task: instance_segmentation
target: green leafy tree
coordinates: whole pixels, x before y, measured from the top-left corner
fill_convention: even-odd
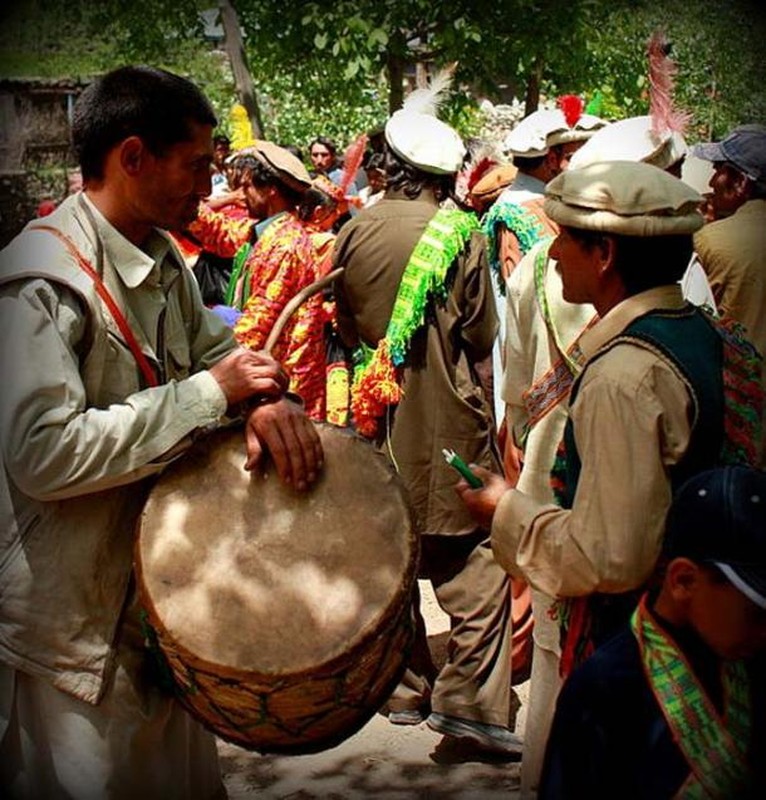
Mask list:
[[[401,103],[406,88],[425,68],[457,61],[456,93],[445,113],[466,134],[476,130],[476,99],[506,101],[515,96],[526,98],[528,110],[536,107],[540,96],[573,91],[589,97],[598,89],[604,97],[604,116],[616,117],[648,111],[646,43],[653,29],[663,27],[673,44],[673,55],[678,64],[677,101],[694,114],[690,139],[720,135],[737,123],[766,119],[766,57],[766,9],[759,0],[690,0],[675,4],[653,0],[445,0],[336,0],[332,2],[264,0],[233,0],[261,109],[266,137],[303,146],[317,133],[334,136],[343,146],[361,131],[379,127]],[[225,60],[203,39],[199,13],[216,0],[108,0],[95,4],[77,0],[21,0],[4,13],[0,34],[0,65],[4,75],[11,64],[25,74],[88,75],[126,62],[148,62],[186,73],[201,83],[214,102],[224,127],[236,92]]]

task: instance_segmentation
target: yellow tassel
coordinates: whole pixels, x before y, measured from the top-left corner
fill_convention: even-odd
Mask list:
[[[245,108],[240,104],[235,104],[232,108],[229,115],[232,133],[231,140],[231,149],[235,152],[244,148],[253,146],[256,142],[249,117]]]

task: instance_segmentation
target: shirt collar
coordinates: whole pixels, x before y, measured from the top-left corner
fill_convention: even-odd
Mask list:
[[[265,230],[270,224],[278,219],[286,213],[288,213],[284,211],[280,211],[272,215],[257,223],[255,227],[256,235],[257,239],[261,237]]]
[[[169,253],[174,253],[168,234],[156,228],[152,230],[142,248],[137,247],[118,231],[103,215],[83,191],[81,197],[91,210],[96,226],[96,231],[104,247],[104,254],[127,288],[134,288],[143,283],[156,267],[158,273],[160,266]]]
[[[545,182],[528,174],[519,172],[509,188],[514,191],[528,191],[537,194],[544,195],[545,191]]]
[[[620,334],[634,321],[650,311],[660,309],[678,309],[684,307],[685,303],[681,288],[678,284],[656,287],[625,299],[612,308],[602,319],[582,335],[579,343],[585,359],[590,359],[599,349],[612,339]]]

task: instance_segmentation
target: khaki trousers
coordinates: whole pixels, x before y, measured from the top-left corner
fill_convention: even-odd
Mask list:
[[[439,606],[451,618],[446,662],[438,673],[431,659],[417,589],[413,601],[413,612],[416,622],[416,641],[407,671],[388,702],[390,710],[421,709],[429,705],[434,712],[506,727],[509,723],[511,688],[511,626],[509,577],[494,559],[486,533],[478,532],[470,535],[453,537],[430,535],[421,537],[420,577],[431,581]]]

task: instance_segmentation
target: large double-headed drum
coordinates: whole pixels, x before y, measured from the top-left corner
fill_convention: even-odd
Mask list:
[[[325,454],[325,469],[314,489],[300,494],[283,485],[271,468],[264,477],[246,472],[243,435],[240,430],[217,433],[169,469],[153,488],[141,520],[136,549],[136,571],[142,600],[160,649],[172,673],[180,699],[192,713],[219,736],[238,745],[263,752],[307,753],[332,746],[358,730],[385,701],[403,672],[413,637],[410,601],[417,566],[418,538],[404,489],[395,473],[370,444],[349,432],[328,426],[318,426]]]

